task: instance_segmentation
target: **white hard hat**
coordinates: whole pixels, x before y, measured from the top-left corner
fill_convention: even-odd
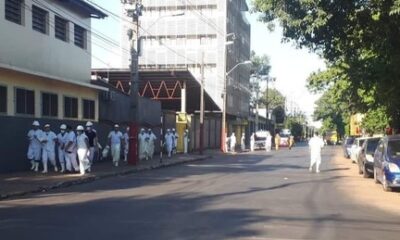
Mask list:
[[[167,132],[171,131],[169,130],[171,129],[167,129]]]
[[[86,127],[92,127],[93,125],[93,123],[89,121],[86,123]]]
[[[44,128],[50,128],[50,124],[46,124],[45,123]]]
[[[84,131],[84,127],[80,125],[78,125],[76,129],[78,131]]]
[[[145,129],[143,128],[141,128],[141,131],[145,131]]]
[[[67,128],[65,124],[62,124],[60,127],[61,130],[66,130],[66,128]]]
[[[120,125],[116,124],[115,123],[114,128],[119,128],[119,126]]]
[[[40,126],[39,122],[37,121],[33,121],[32,125],[35,126]]]
[[[175,131],[175,128],[173,128],[172,131]]]

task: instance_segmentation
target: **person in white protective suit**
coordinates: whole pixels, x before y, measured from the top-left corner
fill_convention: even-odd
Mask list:
[[[146,132],[144,128],[142,128],[138,136],[139,148],[139,160],[143,160],[146,159],[147,153],[148,138],[148,134]]]
[[[225,133],[225,141],[224,145],[225,149],[224,147],[224,152],[229,152],[230,151],[229,148],[230,138],[229,138],[227,133]]]
[[[173,154],[176,154],[177,150],[177,147],[179,135],[177,134],[175,129],[174,128],[172,129],[173,141],[174,139],[173,144]]]
[[[252,133],[251,137],[250,138],[250,150],[252,153],[255,149],[255,133]]]
[[[235,152],[236,142],[236,138],[235,133],[232,133],[230,139],[230,150],[231,152]]]
[[[189,149],[189,144],[190,140],[189,131],[187,128],[184,133],[184,153],[187,154],[189,150],[188,147]]]
[[[265,148],[266,152],[270,152],[272,147],[272,137],[269,131],[267,131],[266,136]]]
[[[324,146],[324,141],[319,137],[317,132],[316,132],[309,142],[310,154],[310,166],[309,171],[312,172],[313,170],[313,166],[316,165],[316,172],[318,173],[320,172],[321,156],[321,150]]]
[[[64,173],[65,171],[65,154],[64,149],[66,142],[66,135],[67,137],[66,130],[67,126],[64,124],[63,123],[60,127],[60,132],[61,133],[57,134],[58,154],[58,159],[61,167],[61,171],[59,172]]]
[[[66,170],[69,172],[78,172],[79,168],[76,157],[76,135],[72,129],[71,125],[67,125],[67,130],[64,150],[65,152],[66,166]]]
[[[48,161],[51,161],[50,162],[54,168],[54,172],[58,172],[58,168],[56,162],[55,144],[57,140],[57,137],[55,133],[50,130],[50,126],[51,125],[47,124],[44,126],[44,130],[41,137],[40,138],[42,145],[42,159],[43,169],[42,173],[47,173],[48,171]]]
[[[77,132],[76,145],[77,143],[77,154],[79,162],[79,166],[80,174],[83,175],[85,174],[86,170],[89,172],[91,171],[91,166],[89,158],[90,152],[90,148],[89,139],[84,132],[84,127],[79,125],[76,130]]]
[[[169,158],[171,157],[173,149],[174,139],[174,134],[173,136],[170,130],[171,129],[167,129],[167,131],[165,135],[164,141],[165,143],[165,147]]]
[[[241,151],[244,152],[245,150],[245,133],[242,133],[241,142]]]
[[[147,145],[148,151],[147,149],[148,157],[149,159],[153,159],[153,157],[155,149],[155,141],[157,138],[153,132],[152,133],[152,129],[148,129],[147,136],[148,134],[148,141]]]
[[[118,168],[120,159],[121,151],[121,145],[125,144],[124,143],[123,135],[122,132],[119,131],[119,125],[117,124],[114,125],[114,130],[109,133],[108,137],[109,141],[109,145],[111,146],[111,154],[113,161],[113,165]]]
[[[42,134],[42,130],[40,130],[40,125],[38,121],[34,121],[32,124],[32,129],[28,132],[27,137],[29,141],[29,145],[27,155],[27,157],[31,164],[31,170],[38,171],[41,158],[42,144],[41,146],[40,138]]]
[[[130,128],[128,127],[127,126],[126,131],[123,136],[124,140],[124,162],[127,162],[128,158],[129,148],[129,141],[130,137],[129,136],[130,132]]]

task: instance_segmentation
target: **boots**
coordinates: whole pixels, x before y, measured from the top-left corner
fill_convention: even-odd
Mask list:
[[[58,167],[56,166],[54,166],[54,171],[57,172],[58,172]]]
[[[31,170],[34,170],[35,168],[35,161],[32,160],[30,161],[31,165]]]
[[[61,173],[64,173],[65,172],[65,168],[64,164],[61,164]]]
[[[43,169],[42,173],[47,173],[48,172],[48,168],[47,164],[43,164]]]
[[[37,172],[39,171],[39,162],[34,162],[34,171]]]

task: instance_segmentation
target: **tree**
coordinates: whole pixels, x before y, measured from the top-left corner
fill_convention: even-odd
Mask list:
[[[269,57],[266,55],[258,56],[253,50],[251,53],[252,69],[251,67],[250,89],[252,93],[251,99],[251,103],[254,107],[258,102],[259,104],[262,97],[261,95],[260,97],[261,88],[261,84],[267,79],[268,79],[271,67]]]
[[[326,59],[328,64],[328,70],[317,74],[322,87],[332,85],[340,90],[344,90],[335,84],[339,81],[349,86],[346,90],[351,109],[365,111],[372,108],[384,107],[387,115],[390,116],[392,126],[399,127],[400,119],[400,101],[397,96],[396,90],[400,88],[400,47],[400,0],[355,0],[351,1],[345,0],[330,1],[320,0],[309,0],[305,1],[291,0],[253,0],[255,10],[263,13],[262,21],[270,23],[277,19],[283,28],[284,41],[294,41],[300,48],[305,47],[317,53]],[[334,72],[338,74],[332,78]]]
[[[367,111],[367,112],[364,117],[361,124],[362,128],[370,135],[377,134],[383,134],[385,129],[388,125],[390,121],[386,114],[386,110],[382,107],[380,107],[380,108]]]

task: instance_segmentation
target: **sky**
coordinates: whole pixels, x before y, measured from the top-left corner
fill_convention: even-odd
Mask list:
[[[312,95],[306,88],[306,78],[314,71],[325,69],[324,61],[315,54],[311,53],[306,49],[298,49],[291,43],[282,43],[282,29],[278,26],[274,32],[270,32],[265,24],[258,21],[256,15],[249,15],[248,18],[251,25],[251,49],[259,55],[265,54],[269,56],[272,67],[270,75],[276,79],[275,83],[270,84],[285,95],[289,103],[288,105],[289,109],[293,106],[304,112],[310,117],[313,112],[315,100],[320,96]],[[117,67],[120,65],[120,51],[118,46],[120,41],[121,31],[119,20],[112,16],[102,20],[93,20],[92,31],[97,34],[112,39],[111,43],[106,43],[97,39],[92,39],[92,52],[93,56],[92,67],[96,68]],[[120,0],[89,0],[116,14],[120,12]],[[112,50],[104,50],[104,48],[110,49]]]

